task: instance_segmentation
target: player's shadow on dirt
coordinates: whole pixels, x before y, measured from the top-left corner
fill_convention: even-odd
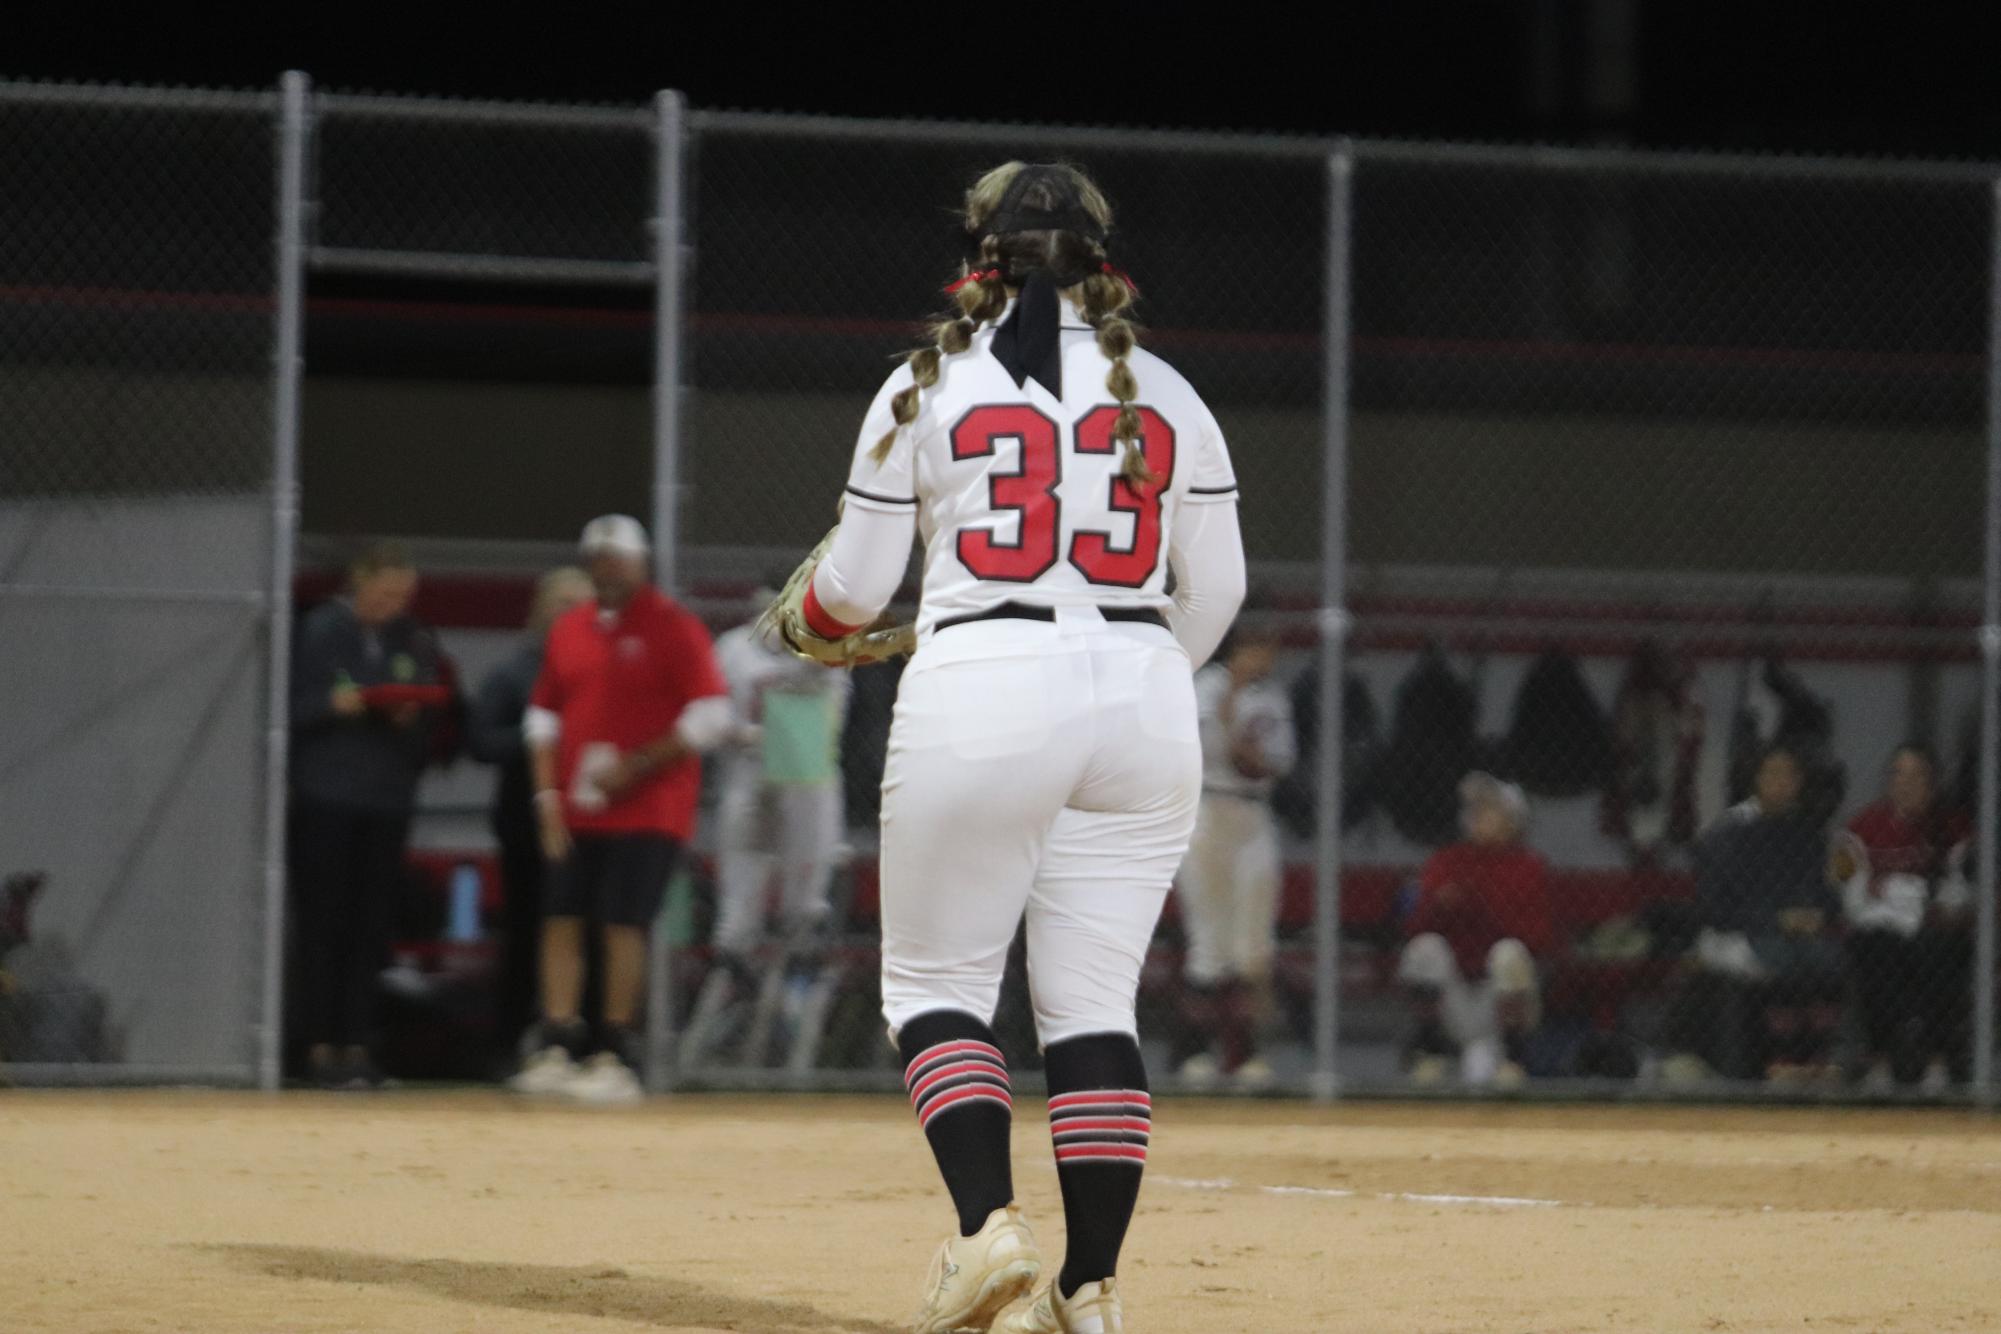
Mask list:
[[[317,1247],[240,1243],[199,1246],[249,1271],[267,1276],[408,1288],[467,1303],[565,1315],[615,1318],[668,1329],[741,1329],[771,1331],[840,1331],[844,1334],[898,1334],[901,1329],[870,1320],[837,1317],[805,1303],[728,1295],[679,1280],[633,1276],[620,1269],[412,1258]]]

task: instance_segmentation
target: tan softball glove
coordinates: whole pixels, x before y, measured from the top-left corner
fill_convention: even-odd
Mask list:
[[[829,639],[816,634],[805,620],[804,601],[816,568],[831,546],[833,534],[831,530],[797,567],[773,602],[758,620],[758,631],[772,630],[795,656],[829,666],[854,667],[913,652],[916,646],[916,632],[913,624],[861,629],[839,639]]]

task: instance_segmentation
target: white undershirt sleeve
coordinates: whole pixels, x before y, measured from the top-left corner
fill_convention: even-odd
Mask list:
[[[560,715],[552,710],[531,706],[524,711],[522,728],[525,740],[530,746],[554,742],[560,734]]]
[[[675,723],[676,738],[689,750],[699,754],[712,750],[731,736],[735,726],[735,710],[728,695],[715,695],[694,700],[683,709]]]
[[[1193,668],[1199,669],[1211,656],[1233,620],[1245,596],[1247,577],[1236,503],[1232,500],[1180,506],[1170,532],[1169,559],[1176,585],[1169,614],[1170,627],[1186,653]]]
[[[914,540],[916,521],[916,504],[885,504],[856,496],[851,490],[830,550],[816,567],[812,589],[822,610],[844,624],[858,626],[871,624],[887,606],[902,583]]]

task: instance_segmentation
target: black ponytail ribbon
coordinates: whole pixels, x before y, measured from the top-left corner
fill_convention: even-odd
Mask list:
[[[1055,275],[1040,269],[1030,273],[1022,284],[1013,310],[997,329],[989,349],[1019,387],[1029,378],[1034,378],[1058,399],[1062,398],[1059,283]]]

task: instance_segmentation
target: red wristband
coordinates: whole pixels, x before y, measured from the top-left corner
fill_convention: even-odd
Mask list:
[[[858,630],[862,626],[845,624],[831,616],[819,603],[813,584],[809,580],[802,602],[802,613],[807,626],[815,635],[828,640],[836,640],[844,638]]]

